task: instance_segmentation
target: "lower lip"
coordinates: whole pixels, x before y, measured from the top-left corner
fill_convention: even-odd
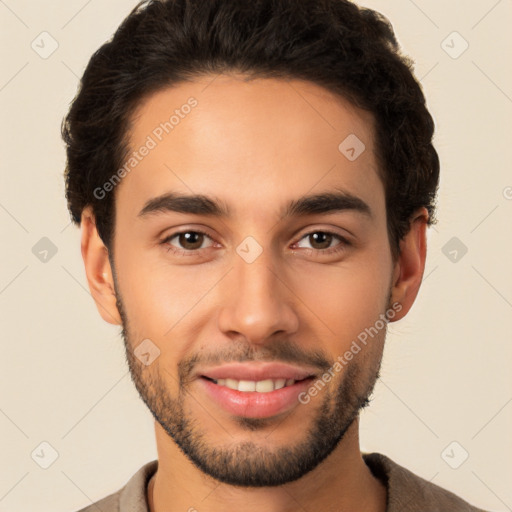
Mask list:
[[[264,418],[273,416],[287,411],[300,403],[298,397],[301,392],[308,388],[313,377],[297,382],[290,386],[286,386],[280,389],[265,393],[259,392],[243,392],[219,385],[205,378],[201,377],[199,380],[208,394],[226,411],[232,414],[249,418]]]

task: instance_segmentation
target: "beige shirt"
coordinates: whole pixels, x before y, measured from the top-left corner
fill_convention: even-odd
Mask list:
[[[454,494],[418,476],[379,453],[362,453],[363,459],[374,475],[382,481],[387,489],[387,503],[386,512],[486,512],[481,509],[474,507]],[[101,500],[77,512],[149,512],[146,489],[148,482],[157,469],[158,461],[154,460],[146,464],[137,471],[123,488]]]

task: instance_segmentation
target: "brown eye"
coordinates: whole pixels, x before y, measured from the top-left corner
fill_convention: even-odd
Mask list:
[[[333,235],[329,233],[323,232],[315,232],[308,235],[310,244],[311,244],[312,248],[321,250],[326,249],[330,247],[333,239]]]
[[[178,235],[178,241],[182,248],[192,250],[199,249],[203,243],[204,237],[203,233],[193,232],[185,232]]]
[[[352,244],[343,236],[333,232],[320,230],[305,233],[300,240],[295,244],[306,254],[312,257],[322,257],[333,256],[344,253]]]
[[[333,233],[328,232],[324,231],[315,231],[304,235],[299,243],[305,240],[309,243],[310,247],[306,247],[304,248],[318,250],[320,251],[328,249],[331,247],[333,240],[337,239],[343,241],[341,237]]]
[[[207,234],[200,231],[189,230],[172,234],[162,241],[162,244],[167,245],[170,250],[179,253],[192,252],[205,248],[203,246],[205,241],[210,238]]]

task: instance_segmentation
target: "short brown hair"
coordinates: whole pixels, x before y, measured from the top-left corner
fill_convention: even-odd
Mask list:
[[[346,98],[355,105],[373,113],[376,121],[376,146],[381,178],[385,188],[388,232],[393,256],[399,253],[399,241],[409,230],[411,213],[423,206],[429,211],[429,223],[434,222],[435,202],[439,178],[439,159],[432,143],[434,122],[427,109],[421,87],[413,75],[412,61],[401,53],[391,25],[381,14],[346,0],[151,0],[139,4],[122,23],[111,40],[99,48],[91,58],[82,78],[79,90],[63,123],[62,134],[67,147],[66,196],[73,223],[79,225],[83,208],[90,204],[93,209],[99,234],[110,252],[113,244],[115,217],[115,191],[99,200],[94,193],[122,166],[127,153],[127,132],[131,115],[144,96],[206,73],[240,72],[253,77],[291,78],[308,80]]]

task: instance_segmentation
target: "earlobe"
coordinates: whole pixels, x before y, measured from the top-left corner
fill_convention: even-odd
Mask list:
[[[116,304],[116,297],[111,268],[108,256],[108,250],[98,234],[92,209],[88,206],[83,210],[81,218],[81,251],[88,283],[91,294],[96,304],[98,310],[103,319],[107,322],[116,325],[121,325],[122,323]]]
[[[411,218],[410,230],[400,242],[400,253],[395,264],[392,283],[391,298],[391,304],[398,302],[402,307],[399,313],[395,315],[392,321],[398,320],[404,317],[412,307],[418,293],[422,280],[425,266],[426,254],[426,233],[428,218],[428,211],[424,208],[420,208]]]

